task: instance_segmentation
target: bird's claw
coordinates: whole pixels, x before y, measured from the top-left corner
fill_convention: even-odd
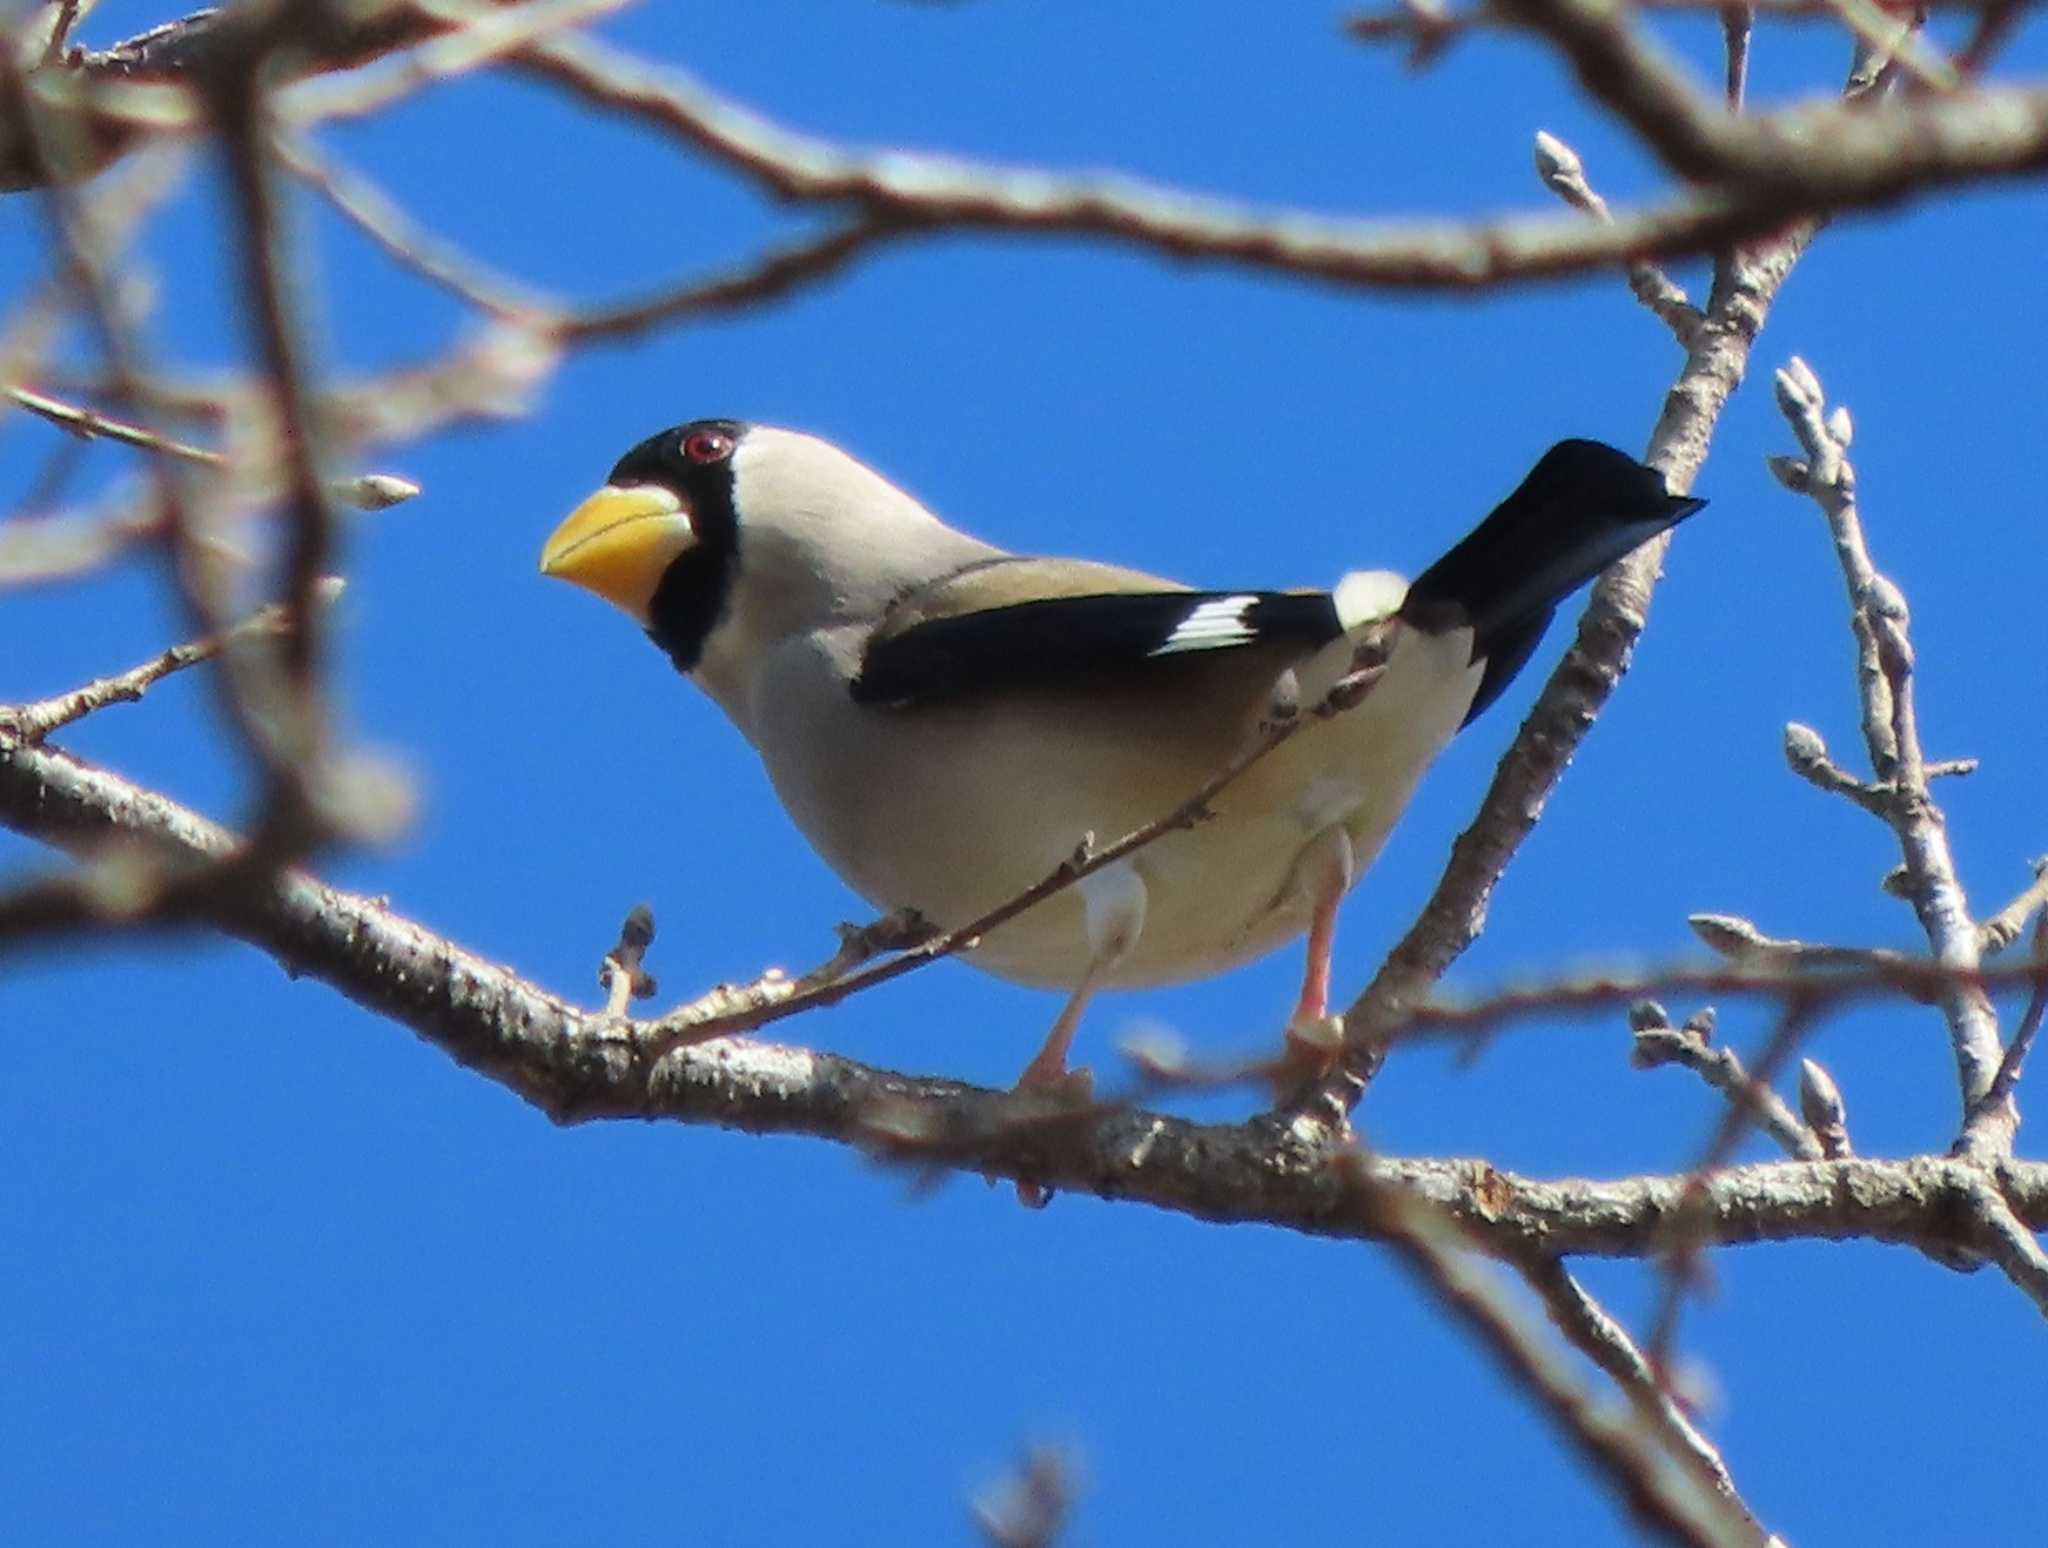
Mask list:
[[[1061,1064],[1049,1064],[1042,1067],[1035,1060],[1019,1077],[1013,1089],[1019,1095],[1030,1094],[1041,1095],[1061,1105],[1081,1107],[1093,1101],[1094,1081],[1092,1071],[1086,1068],[1067,1069]]]
[[[1277,1102],[1284,1103],[1296,1093],[1328,1076],[1340,1063],[1344,1045],[1344,1026],[1341,1016],[1326,1014],[1314,1016],[1298,1015],[1286,1026],[1282,1054],[1272,1068],[1271,1081]]]

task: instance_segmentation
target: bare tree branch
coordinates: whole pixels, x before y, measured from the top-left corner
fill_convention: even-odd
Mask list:
[[[1979,933],[1982,950],[1987,956],[2003,951],[2019,938],[2030,921],[2048,909],[2048,856],[2033,860],[2034,880],[2004,907],[1981,923]]]
[[[657,70],[589,38],[556,35],[527,17],[547,4],[538,0],[448,68],[467,68],[494,56],[676,136],[787,201],[838,206],[851,201],[892,227],[1066,231],[1131,242],[1175,256],[1229,260],[1358,286],[1463,288],[1716,249],[1814,216],[1889,203],[1928,187],[2036,171],[2048,160],[2048,92],[1997,88],[1891,104],[1881,113],[1814,105],[1750,120],[1724,113],[1596,0],[1513,0],[1502,9],[1562,48],[1588,87],[1700,189],[1668,203],[1597,227],[1536,217],[1485,224],[1394,227],[1285,212],[1255,211],[1136,183],[1067,178],[897,152],[869,157],[780,129],[672,71]],[[294,22],[285,40],[300,74],[346,67],[475,24],[479,6],[425,0],[319,24]],[[71,62],[74,75],[176,80],[242,44],[226,21],[179,28],[177,37]],[[123,149],[133,134],[101,113],[89,116],[102,159]],[[36,173],[9,153],[0,121],[0,186],[30,186]],[[588,7],[549,7],[553,24],[577,19]]]
[[[705,1002],[686,1006],[660,1019],[648,1040],[655,1060],[672,1048],[726,1030],[751,1029],[812,1008],[829,1005],[971,947],[989,933],[1048,898],[1139,851],[1169,833],[1193,826],[1207,817],[1211,801],[1309,724],[1346,712],[1363,702],[1385,670],[1388,635],[1384,632],[1359,641],[1351,670],[1318,702],[1305,710],[1282,693],[1246,746],[1172,810],[1107,844],[1097,845],[1093,835],[1082,836],[1074,854],[1042,879],[968,922],[929,936],[890,960],[846,977],[828,978],[813,974],[807,987],[769,979],[738,993],[717,992]]]
[[[1775,375],[1778,404],[1805,450],[1804,463],[1779,467],[1780,477],[1796,476],[1827,519],[1849,594],[1858,649],[1864,730],[1872,765],[1884,798],[1882,815],[1897,837],[1905,863],[1908,893],[1936,959],[1961,971],[1973,970],[1982,960],[1984,936],[1972,915],[1948,845],[1945,815],[1930,793],[1926,759],[1921,747],[1912,677],[1914,660],[1904,596],[1873,565],[1863,536],[1853,468],[1845,456],[1853,430],[1845,408],[1827,414],[1819,380],[1797,357]],[[1995,1010],[1982,994],[1960,984],[1944,992],[1941,1001],[1956,1059],[1965,1118],[1960,1142],[1964,1153],[1986,1159],[2009,1154],[2019,1118],[2013,1101],[1984,1102],[2003,1055]]]
[[[1987,90],[1966,98],[1903,105],[1881,117],[1835,105],[1810,106],[1755,121],[1737,119],[1705,100],[1593,0],[1529,0],[1531,22],[1562,45],[1593,89],[1684,173],[1710,186],[1663,206],[1596,226],[1534,217],[1480,225],[1388,226],[1292,213],[1255,211],[1129,181],[1071,178],[896,151],[873,157],[791,132],[721,98],[677,71],[652,68],[589,38],[549,38],[520,49],[510,62],[602,106],[671,133],[780,198],[811,205],[852,202],[905,227],[1084,233],[1137,244],[1174,256],[1226,260],[1354,285],[1461,289],[1642,259],[1711,251],[1818,214],[1888,203],[1936,183],[2024,173],[2048,161],[2048,91]]]
[[[1147,1053],[1123,1095],[1094,1103],[980,1089],[739,1036],[910,972],[1201,812],[1208,798],[1301,723],[1285,716],[1176,812],[1063,866],[989,916],[941,936],[905,917],[851,931],[819,970],[718,987],[663,1017],[631,1020],[653,922],[636,909],[601,971],[604,1008],[586,1011],[373,900],[327,887],[291,864],[330,824],[319,609],[339,534],[330,499],[380,506],[417,491],[387,474],[329,482],[322,459],[516,407],[574,348],[772,299],[830,278],[885,246],[946,232],[1058,233],[1361,288],[1469,289],[1614,265],[1687,351],[1648,446],[1675,489],[1688,488],[1777,291],[1823,218],[2048,166],[2048,89],[1972,85],[2030,0],[1955,0],[1977,23],[1952,65],[1919,39],[1919,21],[1865,0],[1486,0],[1455,14],[1426,1],[1353,27],[1433,53],[1474,26],[1511,25],[1538,35],[1680,181],[1660,202],[1616,214],[1561,140],[1537,136],[1542,180],[1581,215],[1399,225],[1232,204],[1172,189],[841,145],[786,129],[695,82],[573,31],[618,0],[257,0],[184,18],[98,53],[67,42],[90,0],[50,0],[0,66],[0,187],[45,189],[62,264],[0,338],[0,383],[35,380],[64,309],[81,302],[104,336],[109,379],[86,396],[138,421],[10,385],[7,399],[67,431],[141,449],[156,480],[146,494],[0,531],[0,583],[75,574],[142,540],[162,539],[202,637],[64,695],[0,709],[0,822],[70,853],[70,862],[0,893],[0,955],[52,939],[191,928],[230,934],[397,1022],[564,1124],[630,1116],[819,1136],[931,1176],[954,1171],[1389,1246],[1641,1522],[1677,1543],[1761,1545],[1771,1540],[1661,1373],[1696,1268],[1710,1245],[1851,1238],[1903,1245],[1952,1267],[1995,1265],[2048,1316],[2048,1165],[2013,1159],[2014,1090],[2048,1006],[2048,921],[2037,926],[2033,960],[1986,966],[2048,903],[2048,870],[1989,920],[1972,922],[1928,782],[1973,765],[1927,760],[1920,744],[1903,598],[1869,563],[1855,506],[1847,420],[1797,360],[1780,378],[1780,399],[1806,454],[1776,470],[1826,511],[1850,587],[1872,780],[1848,774],[1807,727],[1786,728],[1793,770],[1892,825],[1932,955],[1777,939],[1730,915],[1693,916],[1723,962],[1526,984],[1466,1004],[1432,1000],[1433,985],[1481,929],[1492,890],[1626,667],[1669,539],[1647,545],[1604,578],[1423,912],[1345,1016],[1340,1070],[1277,1116],[1214,1126],[1147,1109],[1161,1092],[1261,1078],[1268,1064],[1193,1069],[1176,1051]],[[524,73],[710,161],[801,212],[804,234],[737,265],[622,301],[568,301],[530,291],[465,255],[310,142],[309,125],[377,112],[428,86],[490,66]],[[1584,1014],[1671,989],[1762,998],[1781,1018],[1749,1069],[1700,1022],[1637,1015],[1637,1062],[1687,1064],[1727,1097],[1698,1166],[1684,1175],[1544,1181],[1469,1161],[1399,1161],[1350,1144],[1345,1114],[1396,1041],[1482,1037],[1514,1021]],[[227,382],[186,389],[147,369],[117,293],[127,206],[85,180],[151,140],[203,135],[225,153],[258,367]],[[416,367],[331,386],[309,365],[275,171],[280,159],[399,263],[451,292],[488,331]],[[248,839],[47,744],[52,732],[217,655],[282,663],[224,696],[269,783]],[[1853,1156],[1840,1091],[1807,1059],[1795,1114],[1771,1085],[1821,1015],[1872,998],[1939,1004],[1949,1024],[1965,1111],[1955,1155],[1881,1161]],[[1848,103],[1740,114],[1754,14],[1829,17],[1857,41]],[[279,512],[283,606],[223,629],[225,519]],[[1564,1267],[1570,1253],[1655,1260],[1669,1273],[1648,1354]],[[1720,92],[1709,92],[1646,37],[1641,12],[1717,11],[1728,55]],[[983,1515],[992,1540],[1049,1544],[1070,1499],[1062,1477],[1034,1464],[1017,1509]],[[1560,1334],[1616,1382],[1628,1410],[1598,1406],[1481,1254],[1506,1261],[1541,1298]],[[1699,308],[1652,259],[1709,253],[1713,291]],[[1735,1140],[1754,1123],[1793,1159],[1731,1168]],[[2025,989],[2031,1001],[2002,1048],[1991,995]],[[1361,658],[1348,692],[1308,713],[1336,713],[1372,687],[1375,664]],[[188,411],[209,424],[194,442],[162,430]],[[63,479],[43,477],[33,500],[53,505]]]
[[[1606,224],[1615,219],[1605,199],[1589,185],[1582,161],[1575,151],[1555,136],[1539,131],[1535,140],[1535,160],[1540,179],[1561,199]],[[1681,347],[1688,345],[1703,317],[1681,288],[1658,265],[1634,260],[1624,268],[1631,290],[1640,302],[1670,328]]]
[[[151,100],[156,112],[125,118],[114,101],[93,102],[94,88],[181,85],[247,56],[253,37],[268,37],[286,57],[288,79],[349,70],[447,33],[457,25],[399,0],[358,0],[348,5],[247,3],[198,10],[99,51],[59,50],[35,73],[38,89],[46,94],[46,110],[64,115],[80,142],[79,173],[90,174],[131,149],[151,124],[189,128],[191,123],[161,96]],[[0,95],[0,192],[43,186],[49,178],[19,98]],[[484,0],[517,13],[559,11],[544,0]]]
[[[1345,1154],[1268,1120],[1213,1126],[1132,1108],[1066,1109],[1040,1098],[870,1068],[824,1052],[729,1037],[678,1047],[650,1066],[627,1026],[577,1008],[372,900],[327,887],[298,871],[231,874],[237,839],[177,804],[50,747],[25,744],[0,727],[0,823],[115,869],[94,875],[95,885],[49,882],[0,899],[0,943],[107,926],[111,896],[162,921],[199,924],[256,944],[292,972],[317,978],[512,1090],[560,1122],[658,1117],[772,1133],[809,1134],[907,1161],[1125,1199],[1214,1220],[1258,1220],[1320,1235],[1381,1240],[1383,1231],[1334,1161]],[[1483,1162],[1372,1160],[1372,1173],[1439,1204],[1498,1254],[1641,1256],[1663,1250],[1673,1212],[1685,1208],[1688,1233],[1701,1244],[1851,1237],[1909,1245],[1924,1252],[1981,1248],[1983,1167],[1943,1156],[1893,1161],[1779,1162],[1688,1176],[1546,1182],[1501,1171]],[[2005,1160],[1996,1170],[1999,1192],[2029,1229],[2048,1228],[2048,1164]],[[179,891],[178,875],[201,874],[207,885]]]
[[[1818,1138],[1768,1085],[1751,1076],[1734,1050],[1709,1043],[1705,1027],[1692,1020],[1681,1026],[1672,1026],[1660,1005],[1648,1000],[1631,1009],[1630,1022],[1634,1043],[1632,1062],[1644,1070],[1672,1063],[1693,1070],[1790,1155],[1802,1159],[1818,1159],[1825,1153]]]
[[[2039,970],[2032,996],[2002,1056],[1997,1071],[1978,1104],[1979,1108],[1997,1108],[2009,1101],[2048,1011],[2048,914],[2036,923],[2033,954]]]
[[[1803,723],[1791,722],[1785,726],[1783,745],[1787,763],[1794,773],[1824,791],[1842,796],[1874,815],[1883,816],[1886,810],[1886,797],[1882,789],[1856,778],[1833,762],[1819,733]]]
[[[222,636],[207,637],[170,647],[161,654],[125,672],[97,680],[65,694],[22,706],[0,706],[0,732],[25,744],[38,743],[54,732],[112,704],[137,702],[156,683],[178,671],[214,659],[240,639],[277,635],[293,625],[285,609],[274,605],[266,607]],[[323,606],[341,593],[343,581],[331,576],[320,587],[319,599]]]
[[[22,387],[10,386],[0,389],[16,405],[83,439],[103,438],[143,449],[161,452],[210,467],[229,467],[229,458],[218,452],[154,433],[138,425]],[[417,496],[419,485],[393,474],[375,473],[326,481],[330,497],[365,511],[384,510]]]
[[[1445,1310],[1454,1316],[1641,1523],[1668,1541],[1697,1548],[1765,1548],[1771,1540],[1736,1493],[1724,1467],[1704,1461],[1700,1440],[1667,1421],[1664,1407],[1647,1398],[1635,1408],[1636,1421],[1595,1406],[1561,1358],[1527,1322],[1506,1294],[1495,1266],[1482,1260],[1478,1243],[1465,1228],[1431,1203],[1374,1175],[1363,1155],[1344,1158],[1364,1206],[1375,1214],[1389,1244]],[[1598,1311],[1581,1293],[1578,1318],[1565,1331],[1577,1342],[1598,1326],[1591,1314]],[[1609,1323],[1597,1345],[1617,1365],[1619,1329]],[[1565,1289],[1552,1277],[1547,1289],[1562,1298]],[[1633,1397],[1633,1372],[1630,1379],[1616,1378]]]
[[[1342,1129],[1348,1110],[1383,1063],[1387,1033],[1427,999],[1431,986],[1479,935],[1494,886],[1543,811],[1550,792],[1627,668],[1669,540],[1668,533],[1614,565],[1594,587],[1573,645],[1553,672],[1498,767],[1478,813],[1453,846],[1450,860],[1420,915],[1344,1015],[1350,1051],[1343,1075],[1291,1104],[1298,1117]],[[1649,457],[1676,490],[1686,490],[1703,458],[1721,409],[1740,381],[1769,306],[1803,249],[1808,233],[1801,230],[1762,250],[1721,266],[1707,307],[1651,439]]]
[[[274,138],[274,149],[282,164],[319,193],[399,265],[444,288],[482,313],[524,321],[556,309],[554,304],[491,270],[416,223],[375,183],[318,149],[307,136],[280,131]]]
[[[1657,1435],[1667,1453],[1694,1470],[1705,1487],[1748,1514],[1720,1452],[1664,1389],[1634,1339],[1556,1258],[1543,1258],[1519,1264],[1523,1277],[1542,1300],[1553,1323],[1569,1342],[1595,1362],[1617,1385],[1643,1423]]]
[[[1731,106],[1741,106],[1746,80],[1750,18],[1759,13],[1774,20],[1838,22],[1875,56],[1903,59],[1914,79],[1944,90],[1955,88],[1957,71],[1912,41],[1892,14],[1870,0],[1762,0],[1758,3],[1729,6],[1725,0],[1630,0],[1627,10],[1639,14],[1719,12],[1724,21],[1729,63],[1725,97]],[[1451,11],[1416,0],[1382,10],[1361,13],[1346,21],[1346,31],[1365,43],[1406,43],[1425,61],[1462,37],[1483,29],[1523,29],[1533,25],[1527,16],[1508,3],[1482,3]],[[1940,8],[1984,11],[1983,0],[1940,0]]]
[[[312,391],[290,283],[269,144],[271,132],[267,74],[291,35],[272,18],[267,26],[251,26],[231,49],[198,72],[205,87],[209,117],[217,127],[237,208],[243,294],[262,368],[261,391],[272,412],[288,522],[276,591],[294,622],[280,642],[281,673],[249,672],[239,686],[267,729],[260,741],[268,784],[258,843],[273,845],[282,856],[323,836],[308,783],[325,782],[328,735],[324,697],[325,654],[315,595],[322,578],[332,569],[336,527],[319,464]],[[310,0],[288,13],[300,20],[345,8],[324,0]]]
[[[2004,1272],[2009,1280],[2027,1296],[2044,1315],[2048,1317],[2048,1251],[2044,1251],[2035,1234],[2039,1227],[2029,1227],[2016,1216],[2011,1205],[1989,1178],[1980,1178],[1977,1186],[1966,1195],[1967,1206],[1976,1228],[1972,1233],[1973,1245]]]
[[[78,125],[50,112],[10,53],[0,48],[0,110],[17,114],[21,152],[42,176],[42,200],[63,266],[97,331],[109,376],[121,400],[151,418],[157,409],[137,330],[118,302],[111,275],[114,253],[100,201],[78,183],[88,149]],[[222,636],[231,623],[217,551],[207,543],[194,497],[167,439],[151,432],[146,443],[156,513],[148,531],[159,534],[180,601],[195,632],[203,636]],[[267,729],[223,673],[220,700],[226,718],[259,768],[271,762]]]
[[[621,340],[686,317],[713,314],[774,299],[832,276],[889,240],[903,235],[902,229],[883,219],[857,216],[818,235],[774,249],[727,272],[685,282],[646,297],[587,307],[547,321],[549,334],[566,346],[588,341]]]

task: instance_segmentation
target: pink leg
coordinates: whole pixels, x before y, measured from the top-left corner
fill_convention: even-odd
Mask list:
[[[1040,1092],[1084,1107],[1092,1099],[1093,1081],[1088,1069],[1068,1070],[1065,1061],[1086,1007],[1104,975],[1115,965],[1128,945],[1127,941],[1118,950],[1096,956],[1060,1012],[1041,1047],[1017,1079],[1015,1089],[1020,1092]],[[1015,1186],[1017,1198],[1027,1208],[1042,1209],[1052,1200],[1052,1190],[1039,1183],[1019,1180]]]
[[[1119,863],[1083,879],[1078,885],[1091,959],[1039,1050],[1017,1080],[1017,1089],[1049,1090],[1085,1101],[1092,1092],[1092,1079],[1085,1070],[1068,1072],[1066,1058],[1090,997],[1136,942],[1143,928],[1147,902],[1144,884],[1128,863]]]
[[[1290,1025],[1306,1025],[1319,1022],[1327,1016],[1331,976],[1331,957],[1334,944],[1336,918],[1344,890],[1340,888],[1317,896],[1307,941],[1304,982],[1297,1006],[1290,1020]]]
[[[1041,1090],[1085,1100],[1092,1088],[1092,1080],[1087,1071],[1067,1071],[1066,1059],[1084,1011],[1102,975],[1115,959],[1097,959],[1067,1000],[1040,1048],[1017,1079],[1016,1090]]]
[[[1332,955],[1338,909],[1354,877],[1354,856],[1348,833],[1341,827],[1333,827],[1318,835],[1304,853],[1302,882],[1312,899],[1312,917],[1307,939],[1303,987],[1289,1027],[1313,1027],[1328,1017]]]
[[[1276,1092],[1281,1100],[1303,1080],[1317,1078],[1328,1071],[1339,1052],[1341,1028],[1329,1012],[1332,964],[1337,911],[1354,877],[1355,858],[1347,831],[1336,825],[1315,836],[1298,861],[1297,882],[1309,895],[1312,909],[1301,994],[1287,1027],[1284,1053],[1275,1075]]]

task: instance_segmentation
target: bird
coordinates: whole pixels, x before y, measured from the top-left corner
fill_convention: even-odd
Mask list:
[[[754,750],[794,824],[841,879],[873,904],[957,928],[1041,881],[1090,840],[1118,838],[1174,811],[1235,757],[1285,703],[1317,704],[1352,680],[1370,681],[1356,707],[1304,722],[1209,801],[1202,820],[1171,831],[986,932],[966,960],[1010,982],[1065,990],[1068,997],[1017,1088],[1085,1092],[1087,1073],[1066,1064],[1083,1011],[1097,991],[1206,978],[1307,935],[1303,988],[1287,1021],[1291,1047],[1327,1025],[1337,906],[1378,853],[1429,764],[1462,727],[1496,701],[1533,652],[1558,603],[1610,564],[1705,504],[1670,490],[1662,473],[1596,440],[1560,440],[1474,529],[1410,582],[1389,570],[1354,571],[1326,590],[1206,590],[1113,564],[1010,552],[947,524],[895,484],[823,438],[735,418],[702,418],[664,430],[634,445],[544,542],[539,569],[615,604],[716,703]]]

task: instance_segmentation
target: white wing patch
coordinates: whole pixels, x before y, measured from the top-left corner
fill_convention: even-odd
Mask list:
[[[1336,587],[1333,598],[1340,627],[1348,632],[1364,624],[1377,622],[1397,614],[1405,599],[1408,587],[1406,580],[1394,572],[1381,570],[1352,572],[1345,575]]]
[[[1199,604],[1176,627],[1164,642],[1149,652],[1149,657],[1246,644],[1255,639],[1255,632],[1246,622],[1245,614],[1257,600],[1256,595],[1247,594],[1214,599]]]

